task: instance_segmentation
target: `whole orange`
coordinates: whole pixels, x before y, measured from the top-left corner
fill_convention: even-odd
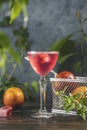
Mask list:
[[[9,88],[4,92],[3,98],[3,102],[5,106],[11,106],[15,108],[16,107],[21,106],[24,102],[24,94],[22,90],[23,89],[21,89],[17,87],[13,87],[13,86]]]
[[[56,75],[56,78],[67,79],[71,79],[71,81],[69,82],[65,81],[65,80],[57,82],[56,84],[55,82],[54,88],[56,91],[60,91],[65,89],[65,94],[69,94],[71,92],[77,87],[77,83],[76,82],[72,82],[72,80],[76,78],[74,74],[69,71],[63,71],[59,73]]]
[[[87,90],[87,86],[80,86],[75,89],[74,90],[72,93],[73,95],[80,94],[81,94],[80,98],[78,99],[84,98],[86,96]]]
[[[75,79],[75,75],[69,71],[63,71],[59,73],[56,75],[56,78],[62,78],[71,79]]]

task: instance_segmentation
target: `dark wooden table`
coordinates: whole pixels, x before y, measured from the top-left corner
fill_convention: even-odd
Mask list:
[[[78,116],[64,115],[59,114],[58,116],[50,118],[51,119],[41,119],[33,118],[30,116],[32,112],[33,109],[35,109],[35,106],[34,105],[28,106],[26,108],[26,105],[24,106],[23,107],[19,109],[13,110],[13,115],[8,118],[0,118],[0,130],[87,130],[87,121],[81,120],[83,119],[76,117]]]

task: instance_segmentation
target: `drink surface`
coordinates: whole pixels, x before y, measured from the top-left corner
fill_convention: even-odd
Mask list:
[[[43,77],[44,76],[46,76],[54,67],[57,61],[58,57],[58,52],[54,51],[50,52],[36,52],[30,51],[32,52],[28,52],[28,56],[27,56],[32,67],[35,71],[36,73]]]

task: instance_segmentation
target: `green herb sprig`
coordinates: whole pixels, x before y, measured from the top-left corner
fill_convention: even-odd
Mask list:
[[[87,97],[86,96],[82,98],[81,99],[82,94],[80,94],[72,95],[70,92],[69,95],[63,95],[62,99],[63,97],[63,109],[67,112],[72,111],[70,110],[75,110],[78,116],[81,116],[85,121],[87,117]]]

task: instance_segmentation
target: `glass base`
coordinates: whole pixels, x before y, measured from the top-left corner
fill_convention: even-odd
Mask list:
[[[41,110],[38,111],[38,112],[32,114],[31,117],[40,118],[49,118],[53,117],[53,114],[44,110],[39,111]]]

